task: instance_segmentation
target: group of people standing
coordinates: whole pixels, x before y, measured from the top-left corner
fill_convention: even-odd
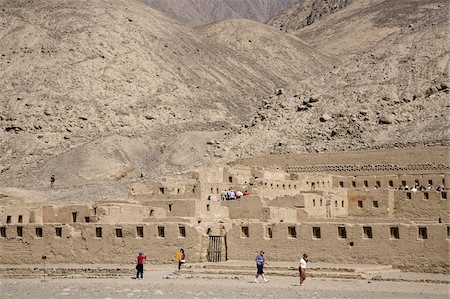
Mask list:
[[[417,179],[412,187],[410,187],[405,184],[406,185],[401,185],[397,188],[394,190],[402,190],[415,192],[418,191],[422,191],[422,192],[434,190],[434,188],[432,184],[430,182],[426,187],[420,184],[418,180]],[[446,189],[442,186],[438,186],[435,190],[437,192],[444,192],[445,190]]]
[[[255,259],[256,263],[257,271],[254,282],[259,284],[258,277],[260,276],[262,277],[264,282],[266,283],[270,280],[264,277],[264,267],[267,263],[264,256],[264,252],[265,251],[261,250]],[[306,265],[308,261],[308,256],[307,254],[303,254],[303,255],[299,262],[299,266],[300,286],[302,286],[306,278]]]
[[[240,197],[248,196],[251,194],[246,190],[243,192],[238,190],[238,191],[233,190],[229,189],[230,190],[224,190],[221,194],[221,199],[222,201],[229,200],[234,200],[242,198]]]

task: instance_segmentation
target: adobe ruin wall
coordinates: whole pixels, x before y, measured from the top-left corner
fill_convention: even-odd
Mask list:
[[[253,260],[256,252],[263,247],[269,260],[296,262],[304,251],[310,255],[311,260],[336,263],[370,263],[391,264],[401,269],[428,272],[450,273],[448,257],[450,241],[450,211],[447,191],[449,186],[449,170],[438,161],[418,166],[413,164],[376,167],[364,164],[343,168],[341,172],[337,171],[336,165],[290,166],[284,170],[242,165],[200,170],[190,179],[167,178],[148,186],[138,183],[131,186],[129,198],[122,200],[101,200],[92,204],[27,203],[26,199],[0,198],[0,263],[39,263],[44,254],[50,263],[133,263],[137,251],[145,250],[151,263],[169,263],[174,261],[176,251],[180,248],[186,249],[189,262],[214,261],[211,251],[221,260]],[[250,195],[234,200],[223,200],[224,192],[230,190],[249,191]],[[433,187],[428,190],[410,190],[415,184]]]

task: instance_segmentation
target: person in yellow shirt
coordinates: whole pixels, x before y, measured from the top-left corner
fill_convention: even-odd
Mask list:
[[[182,270],[181,269],[181,266],[184,262],[185,264],[185,254],[184,249],[179,249],[181,250],[176,253],[176,259],[178,262],[178,271]]]

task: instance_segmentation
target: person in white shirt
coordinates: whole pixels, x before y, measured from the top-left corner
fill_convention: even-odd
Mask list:
[[[303,256],[300,260],[299,265],[300,283],[301,287],[302,286],[304,281],[306,278],[306,265],[308,261],[307,259],[308,255],[307,254],[303,254]]]

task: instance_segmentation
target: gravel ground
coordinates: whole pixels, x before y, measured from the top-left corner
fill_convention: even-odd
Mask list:
[[[0,298],[110,298],[251,298],[387,298],[449,298],[449,285],[443,284],[400,282],[385,282],[357,280],[308,279],[303,286],[299,286],[297,278],[289,277],[271,277],[268,283],[254,284],[252,276],[236,277],[214,277],[202,278],[185,275],[175,276],[166,271],[147,272],[144,280],[135,280],[131,278],[98,278],[49,279],[45,281],[38,279],[1,279]]]

